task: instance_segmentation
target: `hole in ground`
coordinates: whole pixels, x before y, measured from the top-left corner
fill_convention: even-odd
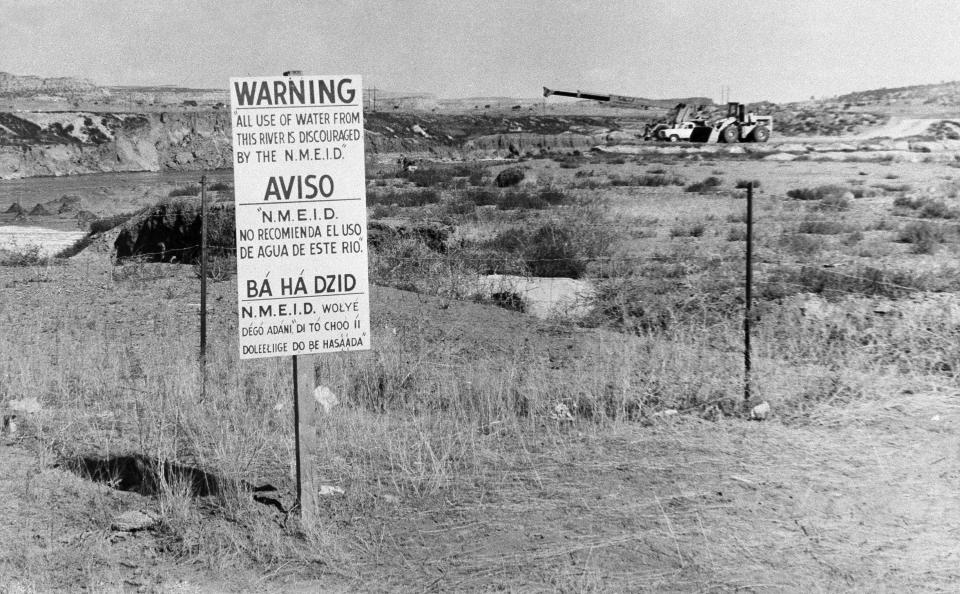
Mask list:
[[[171,485],[186,485],[191,496],[202,497],[221,494],[224,489],[230,487],[229,482],[213,474],[200,469],[167,461],[161,463],[155,459],[141,455],[104,456],[93,456],[83,457],[65,461],[65,465],[78,474],[88,479],[103,483],[119,490],[135,492],[145,495],[156,495],[160,492],[161,479]]]
[[[63,465],[84,478],[108,485],[114,489],[133,492],[149,496],[159,495],[163,483],[187,491],[191,497],[219,496],[227,491],[252,493],[254,501],[276,508],[285,514],[287,510],[278,497],[264,494],[277,492],[277,488],[270,484],[254,486],[242,480],[238,481],[223,478],[198,468],[169,461],[160,462],[154,458],[135,454],[118,456],[89,456],[63,460]]]

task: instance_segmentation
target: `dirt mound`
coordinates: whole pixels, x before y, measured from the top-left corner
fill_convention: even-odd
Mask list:
[[[8,214],[19,215],[25,213],[25,209],[18,203],[12,203],[8,209],[4,212]]]
[[[28,216],[49,216],[50,212],[41,204],[37,204],[29,211]]]
[[[62,214],[74,212],[79,212],[82,201],[80,197],[75,195],[64,195],[59,198],[46,203],[46,205],[51,211],[55,211],[58,214]]]
[[[117,259],[122,260],[135,257],[154,262],[194,262],[200,255],[202,219],[200,215],[200,199],[189,197],[162,202],[134,217],[121,228],[114,243]],[[216,251],[231,250],[235,247],[234,228],[234,209],[232,204],[219,203],[208,207],[208,245]]]

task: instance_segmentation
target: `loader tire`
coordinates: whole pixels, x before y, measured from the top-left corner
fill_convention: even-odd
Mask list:
[[[671,142],[678,142],[679,140],[679,139],[678,135],[673,134],[675,135],[670,135],[669,140]]]
[[[754,142],[765,142],[769,139],[770,133],[768,129],[765,126],[759,125],[752,131],[751,137]]]
[[[734,143],[738,142],[740,133],[739,129],[736,125],[732,124],[724,128],[721,132],[721,138],[723,142],[728,143]]]

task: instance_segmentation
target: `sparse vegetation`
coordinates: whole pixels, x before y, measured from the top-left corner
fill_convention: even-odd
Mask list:
[[[702,237],[706,229],[706,225],[700,221],[676,226],[671,228],[670,233],[670,237]]]
[[[960,208],[952,207],[948,206],[944,201],[929,197],[918,197],[898,196],[893,203],[895,209],[910,211],[917,211],[911,214],[924,218],[956,219],[960,218]]]
[[[714,176],[710,176],[699,182],[692,183],[685,188],[685,191],[690,192],[695,192],[700,193],[714,191],[722,184],[722,180]]]
[[[392,189],[382,191],[374,189],[367,192],[367,201],[368,205],[395,205],[401,207],[418,207],[438,203],[441,197],[439,192],[434,189],[420,189],[416,190]]]
[[[32,245],[25,248],[21,248],[12,250],[4,249],[0,249],[0,266],[9,267],[16,267],[37,266],[44,265],[48,262],[47,258],[41,256],[40,246]]]
[[[500,188],[515,186],[525,179],[525,170],[521,167],[512,167],[503,170],[496,176],[495,181],[496,186]]]
[[[940,244],[944,241],[944,235],[942,229],[935,224],[924,221],[915,221],[906,224],[900,232],[899,237],[899,241],[912,244],[914,253],[921,254],[931,254],[935,252]]]
[[[787,191],[787,196],[796,200],[810,201],[815,200],[822,201],[829,198],[843,196],[848,190],[842,186],[834,185],[824,185],[812,188],[799,188]]]
[[[834,235],[853,232],[855,229],[852,225],[846,222],[834,219],[816,218],[810,218],[806,219],[799,224],[797,230],[798,233],[823,235]]]
[[[648,174],[646,175],[637,175],[624,177],[618,176],[611,176],[610,181],[610,186],[639,186],[650,187],[669,186],[673,185],[680,186],[684,185],[685,181],[682,177],[674,175],[658,174]]]
[[[189,185],[175,188],[168,193],[168,197],[198,196],[200,193],[200,186],[196,184],[191,184]]]

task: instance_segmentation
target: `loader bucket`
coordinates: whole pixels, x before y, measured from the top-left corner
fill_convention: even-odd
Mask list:
[[[710,138],[713,128],[709,126],[700,126],[693,128],[690,138],[690,142],[710,142]]]

